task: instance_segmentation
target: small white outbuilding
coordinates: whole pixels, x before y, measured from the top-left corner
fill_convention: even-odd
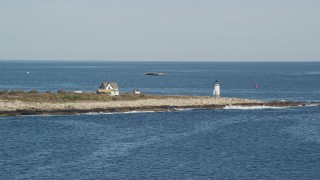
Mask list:
[[[133,94],[140,95],[141,93],[142,92],[138,89],[134,89],[133,92]]]

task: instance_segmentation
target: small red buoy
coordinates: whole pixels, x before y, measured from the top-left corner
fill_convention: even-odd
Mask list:
[[[255,89],[259,89],[259,85],[256,81],[255,84]]]

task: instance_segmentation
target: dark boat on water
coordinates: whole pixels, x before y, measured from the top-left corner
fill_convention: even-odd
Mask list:
[[[164,73],[158,72],[148,72],[143,74],[145,75],[158,76],[164,76]]]

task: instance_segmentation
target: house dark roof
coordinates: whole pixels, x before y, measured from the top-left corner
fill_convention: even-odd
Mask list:
[[[99,88],[101,89],[105,89],[109,84],[113,87],[112,88],[116,89],[120,88],[119,87],[117,83],[105,82],[103,82]]]

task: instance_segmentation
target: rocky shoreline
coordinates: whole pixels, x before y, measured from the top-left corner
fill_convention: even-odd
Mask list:
[[[0,100],[0,116],[8,116],[31,115],[67,115],[87,113],[113,113],[118,112],[141,111],[153,111],[157,112],[162,111],[174,111],[178,109],[190,108],[195,109],[220,109],[230,105],[235,106],[267,106],[276,107],[303,106],[307,104],[300,102],[285,102],[281,101],[267,102],[256,100],[233,98],[220,98],[216,99],[212,97],[204,97],[196,96],[186,98],[168,97],[161,99],[146,99],[127,101],[92,102],[83,101],[69,102],[52,102],[54,103],[46,102],[35,102],[13,101],[6,101]]]

